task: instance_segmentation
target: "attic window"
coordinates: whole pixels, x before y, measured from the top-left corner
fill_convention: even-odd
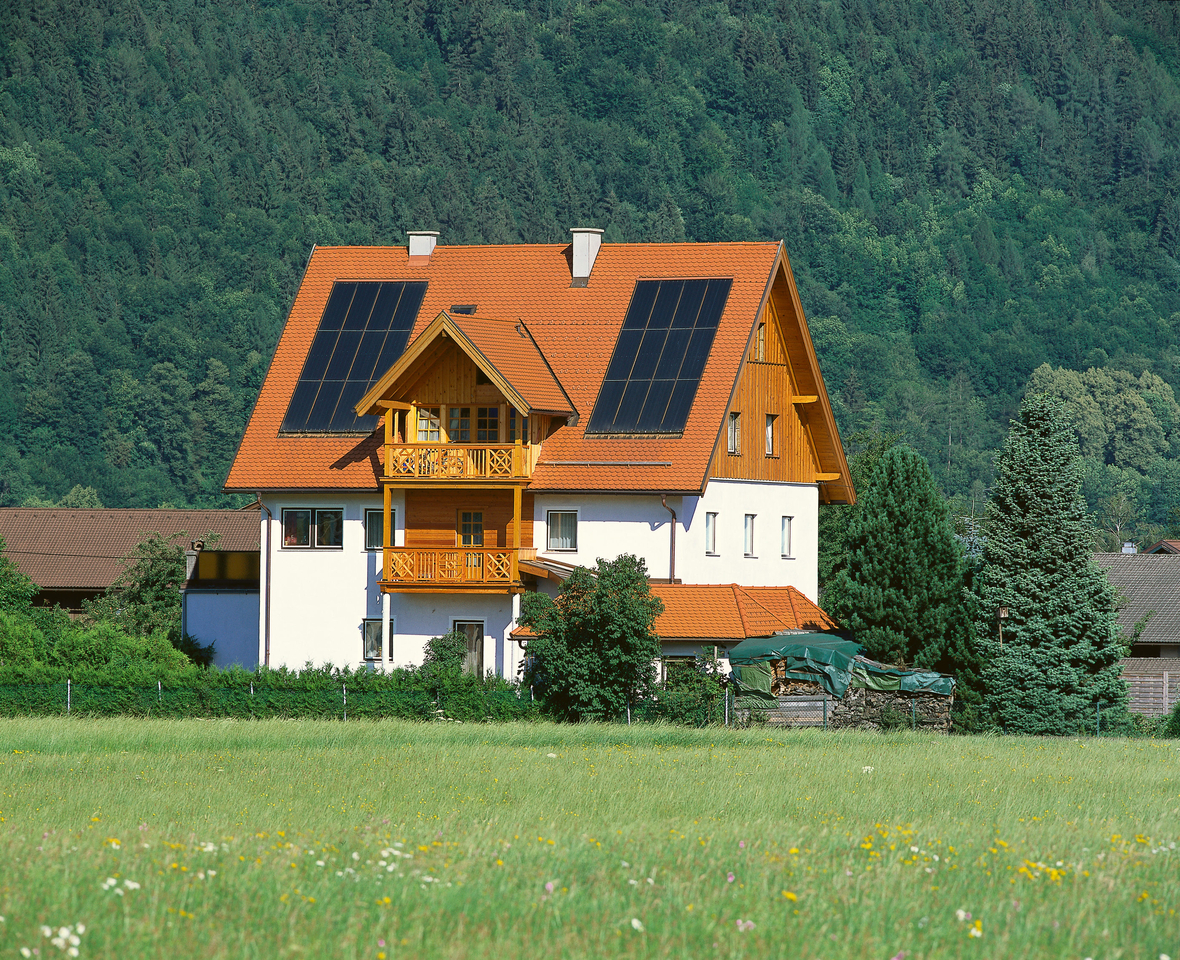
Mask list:
[[[712,279],[638,280],[587,428],[586,434],[682,434],[732,285],[732,278]]]
[[[459,304],[450,306],[450,314],[475,315],[477,308],[477,304]]]
[[[367,433],[376,427],[380,419],[374,416],[357,417],[354,407],[374,383],[402,354],[428,286],[424,281],[380,282],[336,282],[328,298],[281,427],[281,432],[342,433]]]

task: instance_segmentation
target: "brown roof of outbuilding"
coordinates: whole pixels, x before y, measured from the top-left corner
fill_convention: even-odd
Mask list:
[[[727,405],[762,306],[774,282],[790,273],[781,243],[603,244],[586,287],[571,287],[570,244],[459,246],[438,245],[430,256],[410,258],[406,247],[327,247],[314,249],[225,486],[231,491],[377,489],[383,446],[372,436],[280,435],[281,425],[334,283],[339,280],[427,280],[428,286],[409,343],[452,304],[474,304],[480,316],[522,320],[579,418],[547,439],[530,488],[536,490],[694,493],[703,490]],[[732,278],[732,285],[684,432],[678,436],[585,436],[585,430],[638,279]],[[819,455],[846,476],[847,467],[805,325],[803,364],[812,369],[824,414],[812,426]]]
[[[1137,624],[1150,614],[1137,643],[1180,644],[1180,555],[1167,553],[1143,554],[1101,553],[1095,556],[1097,564],[1106,569],[1109,580],[1125,600],[1118,613],[1119,625],[1128,636]]]
[[[184,531],[186,541],[206,538],[210,532],[221,534],[215,549],[247,551],[260,549],[260,515],[257,509],[229,510],[12,508],[0,508],[0,536],[6,541],[5,555],[39,586],[48,589],[106,589],[122,572],[121,558],[130,553],[138,543],[154,532],[168,537]]]

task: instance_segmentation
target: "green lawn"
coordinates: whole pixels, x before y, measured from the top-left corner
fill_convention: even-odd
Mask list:
[[[933,957],[1180,957],[1180,741],[1020,739],[544,725],[429,725],[395,722],[61,720],[0,720],[0,958],[37,948],[41,957],[65,956],[39,928],[82,924],[81,957],[498,957]]]

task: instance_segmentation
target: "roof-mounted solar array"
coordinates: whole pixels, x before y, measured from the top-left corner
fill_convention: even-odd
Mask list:
[[[733,282],[729,279],[638,280],[609,365],[585,433],[589,434],[674,434],[683,432]]]
[[[425,281],[339,282],[334,284],[281,427],[282,432],[361,433],[373,430],[379,421],[377,416],[357,416],[354,407],[375,381],[402,355],[428,286]]]

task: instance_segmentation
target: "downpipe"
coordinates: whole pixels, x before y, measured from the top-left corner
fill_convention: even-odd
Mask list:
[[[667,503],[667,494],[661,494],[661,502],[664,508],[671,514],[670,543],[669,578],[670,584],[675,582],[675,558],[676,536],[677,517],[676,513]]]
[[[261,510],[265,510],[267,515],[266,538],[266,569],[264,593],[264,666],[269,667],[270,659],[271,603],[272,534],[273,514],[264,504],[260,491],[256,494]]]

